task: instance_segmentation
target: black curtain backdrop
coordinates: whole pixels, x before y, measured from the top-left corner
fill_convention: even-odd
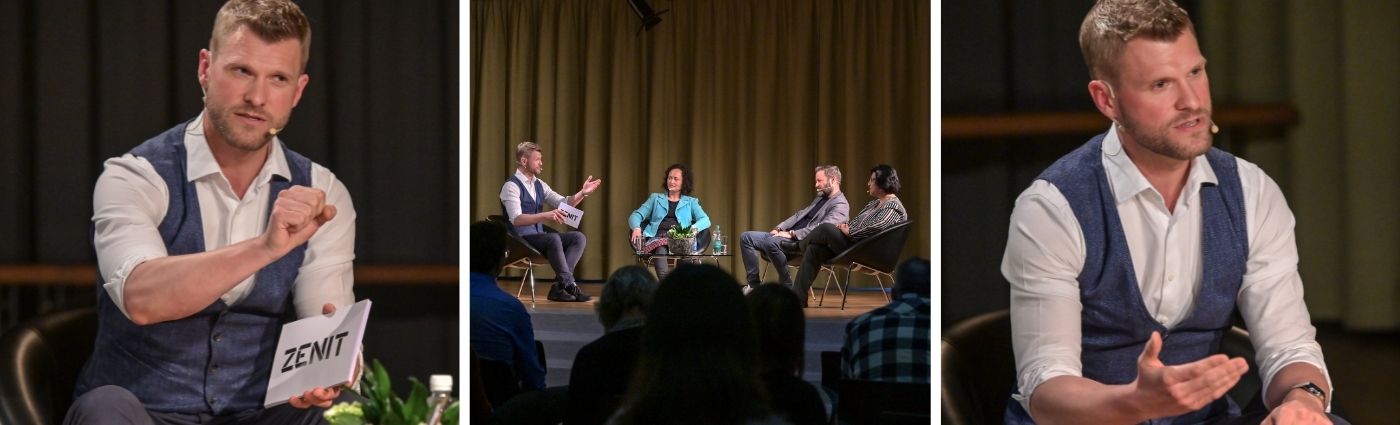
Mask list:
[[[201,112],[200,92],[196,77],[198,51],[207,46],[215,14],[223,1],[144,0],[138,1],[57,0],[0,0],[0,264],[94,264],[90,235],[92,188],[106,158],[120,155],[146,139]],[[351,191],[358,214],[356,264],[456,264],[458,256],[458,6],[453,0],[393,1],[297,1],[311,20],[313,31],[308,88],[281,138],[291,147],[333,170]],[[357,287],[357,297],[376,300],[365,355],[383,359],[397,382],[412,374],[426,381],[427,374],[457,372],[457,287],[450,285]],[[0,328],[46,310],[93,303],[93,287],[0,287]],[[419,335],[419,341],[403,341],[404,334]]]

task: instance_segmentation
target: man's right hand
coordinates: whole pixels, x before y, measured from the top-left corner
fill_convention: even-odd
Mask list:
[[[273,254],[274,258],[279,258],[310,239],[321,226],[335,217],[336,207],[325,203],[325,194],[322,190],[301,186],[293,186],[280,192],[271,212],[267,229],[263,236],[264,246]]]
[[[632,241],[635,243],[640,238],[642,233],[640,228],[634,228],[636,229],[632,229],[630,239]]]
[[[1248,365],[1244,358],[1228,358],[1224,355],[1219,354],[1186,364],[1167,366],[1159,358],[1163,343],[1159,334],[1155,331],[1151,336],[1138,360],[1138,378],[1133,383],[1134,401],[1146,417],[1153,418],[1179,415],[1198,410],[1225,395],[1248,369]]]
[[[562,211],[558,209],[553,210],[541,213],[544,217],[544,220],[553,221],[557,223],[564,223],[565,219]]]

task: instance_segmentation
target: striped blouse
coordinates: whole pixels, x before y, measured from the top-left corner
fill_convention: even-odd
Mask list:
[[[872,235],[883,230],[908,220],[907,213],[899,197],[895,197],[881,205],[878,199],[870,201],[861,210],[850,222],[849,229],[849,235],[853,242]]]

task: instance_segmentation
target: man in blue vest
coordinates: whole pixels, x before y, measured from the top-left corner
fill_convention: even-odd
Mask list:
[[[94,189],[93,237],[100,273],[98,296],[99,327],[94,352],[83,369],[65,423],[321,423],[320,411],[340,395],[337,389],[315,388],[270,409],[262,408],[280,328],[286,319],[329,313],[354,301],[352,267],[356,214],[348,192],[330,171],[289,149],[275,134],[285,127],[310,78],[305,73],[311,34],[308,20],[295,4],[287,0],[230,0],[217,14],[208,49],[199,51],[198,80],[205,94],[203,112],[108,162]]]
[[[1282,423],[1329,423],[1340,419],[1327,415],[1332,387],[1304,300],[1293,230],[1294,219],[1277,184],[1257,166],[1212,147],[1211,99],[1205,61],[1187,13],[1170,0],[1099,0],[1082,23],[1079,42],[1092,77],[1087,89],[1099,111],[1113,122],[1109,130],[1053,164],[1017,199],[1001,271],[1011,284],[1011,320],[1019,383],[1006,412],[1006,423],[1198,423],[1224,421]],[[1224,395],[1248,369],[1246,360],[1214,354],[1237,309],[1246,322],[1263,382],[1263,411],[1244,412]]]
[[[546,256],[556,276],[556,281],[547,295],[548,300],[564,302],[587,302],[592,297],[583,292],[575,282],[574,269],[581,256],[586,245],[586,237],[580,231],[547,232],[542,223],[549,221],[564,223],[564,212],[556,208],[563,202],[576,207],[601,186],[602,180],[588,176],[578,192],[566,197],[554,191],[537,176],[543,169],[542,150],[538,145],[527,140],[518,144],[516,154],[517,170],[503,185],[500,195],[503,214],[513,226],[511,230]]]

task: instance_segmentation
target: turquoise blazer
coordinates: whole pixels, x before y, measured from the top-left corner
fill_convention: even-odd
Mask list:
[[[641,233],[645,237],[657,237],[659,224],[667,214],[669,207],[669,201],[667,195],[662,193],[653,193],[639,208],[630,214],[628,219],[629,229],[637,229],[644,220],[647,224]],[[698,199],[693,197],[682,195],[677,205],[676,216],[680,226],[685,227],[693,223],[697,232],[706,229],[711,225],[711,221],[702,208]]]

